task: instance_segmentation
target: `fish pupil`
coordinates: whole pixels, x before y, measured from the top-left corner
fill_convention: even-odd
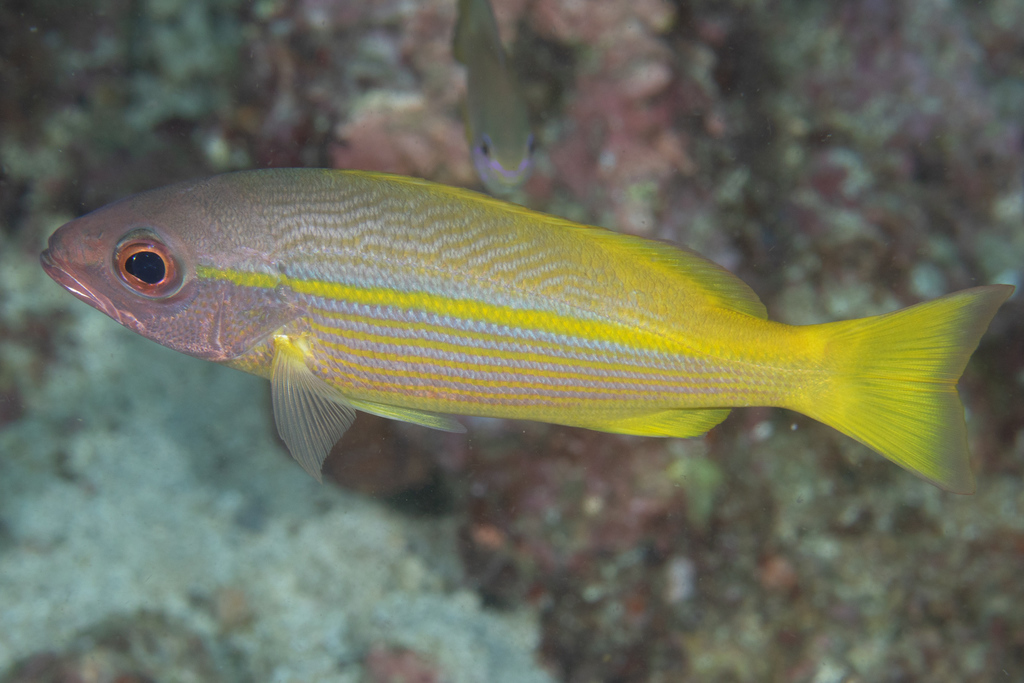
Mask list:
[[[166,268],[163,258],[157,253],[150,251],[141,251],[132,255],[125,261],[124,268],[125,272],[143,282],[152,285],[160,282],[166,277]]]

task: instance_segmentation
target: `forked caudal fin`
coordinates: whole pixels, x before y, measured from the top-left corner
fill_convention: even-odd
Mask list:
[[[807,398],[805,404],[794,408],[845,433],[903,467],[948,491],[965,494],[974,492],[974,478],[970,468],[964,411],[955,386],[977,344],[999,306],[1012,294],[1013,286],[993,285],[965,290],[885,315],[824,325],[820,330],[826,337],[826,360],[834,369],[834,375],[820,390]]]

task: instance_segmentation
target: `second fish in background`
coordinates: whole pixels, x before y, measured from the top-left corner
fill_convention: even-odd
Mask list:
[[[506,59],[495,18],[488,0],[459,0],[458,15],[453,41],[453,56],[467,68],[466,126],[474,165],[487,191],[495,195],[506,196],[525,182],[532,169],[532,159],[535,143],[522,93]]]

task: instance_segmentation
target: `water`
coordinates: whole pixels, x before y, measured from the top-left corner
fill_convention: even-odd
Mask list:
[[[1019,296],[1002,307],[961,381],[978,489],[972,497],[947,495],[832,430],[786,410],[741,409],[703,440],[651,440],[507,421],[467,420],[469,435],[455,437],[362,416],[326,468],[329,482],[318,486],[292,462],[274,433],[266,381],[176,354],[136,336],[62,291],[38,267],[38,253],[59,224],[119,197],[178,180],[239,168],[316,165],[384,170],[475,186],[459,110],[463,74],[449,52],[454,2],[110,0],[78,3],[19,2],[0,8],[0,681],[54,681],[57,673],[176,681],[735,681],[1024,680],[1022,592],[1024,333]],[[976,284],[1020,281],[1024,252],[1022,4],[852,1],[833,8],[806,2],[494,2],[539,133],[537,168],[518,200],[540,210],[690,246],[731,269],[755,289],[775,319],[802,324],[875,314]]]

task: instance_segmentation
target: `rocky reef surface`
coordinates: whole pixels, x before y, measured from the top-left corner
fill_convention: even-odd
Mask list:
[[[961,380],[979,492],[969,498],[942,493],[824,426],[780,409],[741,409],[705,438],[686,441],[631,438],[535,424],[468,419],[469,435],[451,436],[362,416],[325,466],[329,483],[319,487],[291,462],[273,432],[266,382],[173,353],[128,332],[61,291],[37,266],[44,240],[60,223],[118,197],[185,178],[242,168],[303,165],[385,170],[475,187],[460,111],[465,77],[449,51],[454,0],[93,0],[77,3],[14,0],[0,5],[0,451],[0,682],[73,681],[568,681],[831,682],[1017,680],[1024,674],[1024,311],[1019,294],[1002,308]],[[795,0],[492,0],[540,139],[535,172],[517,199],[532,207],[619,230],[684,243],[739,274],[762,297],[774,319],[803,324],[876,314],[979,283],[1022,283],[1024,248],[1024,5],[1014,0],[808,3]]]

